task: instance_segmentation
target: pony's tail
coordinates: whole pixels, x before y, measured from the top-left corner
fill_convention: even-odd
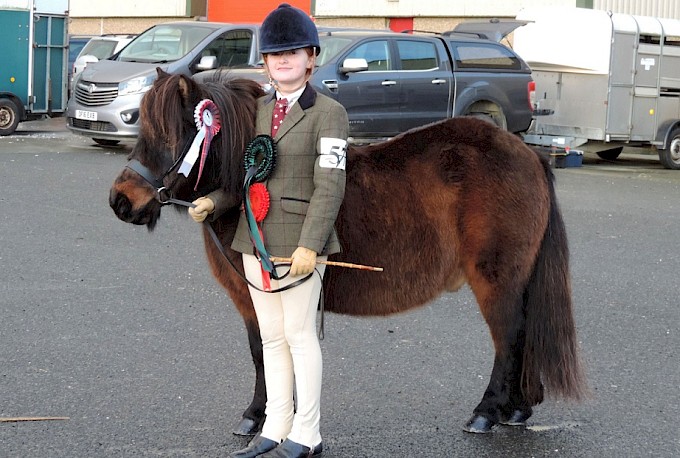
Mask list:
[[[526,330],[523,357],[522,389],[525,399],[531,406],[543,401],[543,383],[549,392],[567,399],[582,400],[590,395],[579,353],[572,307],[571,285],[569,271],[569,253],[565,226],[558,206],[553,182],[554,178],[548,165],[544,164],[549,187],[550,205],[548,224],[539,250],[534,269],[524,294],[524,304],[526,316]]]

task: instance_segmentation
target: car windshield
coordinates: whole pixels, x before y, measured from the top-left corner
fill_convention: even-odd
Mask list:
[[[321,50],[319,55],[317,58],[317,66],[323,65],[332,60],[336,56],[352,42],[352,38],[334,36],[332,35],[320,35],[320,46]]]
[[[76,38],[69,41],[69,61],[72,65],[72,62],[76,59],[80,52],[84,47],[89,40],[89,38]]]
[[[153,27],[142,34],[121,51],[118,60],[130,62],[162,63],[174,61],[186,55],[211,33],[214,29],[191,24],[167,24]]]
[[[96,57],[101,60],[111,56],[114,52],[117,42],[112,40],[107,40],[91,39],[83,48],[79,55],[81,56],[86,55],[92,55]]]

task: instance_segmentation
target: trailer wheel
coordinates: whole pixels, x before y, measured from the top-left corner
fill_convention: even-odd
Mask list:
[[[666,169],[680,170],[680,128],[674,128],[670,136],[670,141],[667,148],[659,151],[659,159]]]
[[[5,98],[0,98],[0,136],[5,136],[13,134],[15,131],[19,122],[18,107],[12,100]]]
[[[596,153],[599,157],[605,160],[612,160],[612,161],[618,158],[621,153],[622,153],[623,147],[618,147],[612,149],[600,151]]]
[[[93,138],[93,141],[99,145],[104,146],[113,146],[118,145],[120,141],[118,140],[111,139]]]

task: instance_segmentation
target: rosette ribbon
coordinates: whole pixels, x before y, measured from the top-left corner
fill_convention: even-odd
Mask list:
[[[266,187],[263,183],[255,183],[249,186],[248,193],[250,208],[257,225],[258,234],[263,243],[264,241],[264,237],[261,224],[268,212],[270,204],[270,196]],[[263,268],[261,263],[261,270],[263,287],[264,291],[271,291],[270,273]]]
[[[272,138],[268,135],[260,135],[251,141],[246,149],[244,161],[246,172],[243,188],[243,204],[250,237],[256,255],[259,259],[262,269],[264,290],[269,290],[269,277],[279,279],[270,256],[265,247],[261,230],[259,223],[263,220],[269,207],[269,195],[263,182],[268,178],[275,166],[276,148]],[[266,203],[266,209],[264,209],[263,203]]]
[[[194,120],[198,131],[188,151],[183,160],[178,172],[187,177],[193,168],[199,156],[200,150],[200,160],[198,174],[194,189],[196,191],[201,177],[207,155],[213,138],[220,131],[221,123],[219,111],[214,102],[208,99],[203,99],[196,106],[194,112]]]

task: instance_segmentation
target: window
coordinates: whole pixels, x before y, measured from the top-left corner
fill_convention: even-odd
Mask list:
[[[667,36],[665,37],[664,38],[664,45],[667,46],[673,46],[677,47],[680,46],[680,37],[676,36]]]
[[[322,35],[320,38],[321,51],[317,58],[317,66],[322,66],[332,59],[349,45],[353,40],[349,38],[343,38],[330,35]]]
[[[660,44],[661,39],[660,36],[652,35],[647,35],[641,34],[639,38],[639,43],[644,44],[652,44],[656,45]]]
[[[109,40],[91,39],[88,43],[83,49],[83,55],[92,55],[101,60],[105,59],[113,54],[118,41]]]
[[[497,69],[508,70],[513,69],[517,70],[521,69],[521,63],[517,57],[510,51],[503,47],[492,44],[474,43],[456,43],[451,43],[454,52],[454,56],[457,68],[464,69],[478,68],[481,69]]]
[[[363,58],[368,62],[368,71],[385,71],[393,69],[389,55],[389,41],[382,40],[367,42],[360,45],[348,54],[347,58]]]
[[[247,30],[236,30],[226,32],[210,43],[202,52],[202,56],[215,56],[219,67],[243,67],[248,65],[251,48],[252,36],[251,32]]]
[[[169,62],[183,57],[199,43],[213,32],[213,29],[197,25],[184,25],[162,24],[149,29],[141,35],[128,46],[120,52],[120,61],[149,62]]]
[[[397,43],[402,70],[430,70],[438,68],[437,53],[436,46],[432,43],[410,40],[398,40]]]

